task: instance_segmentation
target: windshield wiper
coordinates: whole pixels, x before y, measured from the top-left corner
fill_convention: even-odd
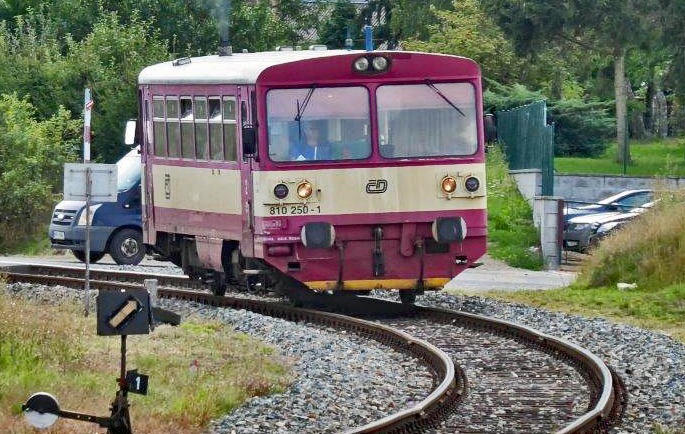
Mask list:
[[[308,91],[306,96],[301,105],[300,106],[299,98],[296,102],[297,106],[297,113],[294,119],[295,121],[300,122],[305,110],[309,103],[316,87],[316,85],[312,85]]]
[[[466,117],[466,116],[462,110],[457,106],[433,84],[430,80],[426,80],[426,85],[430,88],[446,102],[452,107],[460,114],[464,117]]]
[[[307,107],[316,88],[315,84],[310,87],[306,96],[301,105],[299,100],[300,99],[296,100],[297,113],[294,119],[298,124],[298,136],[301,140],[302,136],[301,120],[305,110]]]

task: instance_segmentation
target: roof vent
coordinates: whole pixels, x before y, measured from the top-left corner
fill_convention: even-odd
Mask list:
[[[175,66],[180,66],[188,64],[192,63],[191,62],[191,58],[189,57],[181,57],[183,58],[179,58],[172,61],[172,65]]]
[[[223,45],[219,47],[218,54],[220,56],[230,56],[233,54],[231,45]]]

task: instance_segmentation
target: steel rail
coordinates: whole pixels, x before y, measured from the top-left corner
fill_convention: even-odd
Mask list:
[[[360,427],[349,429],[346,433],[366,433],[417,432],[428,426],[434,426],[441,419],[440,415],[449,411],[466,393],[466,380],[463,371],[455,368],[453,361],[446,353],[430,343],[414,337],[407,333],[387,326],[362,319],[339,314],[310,309],[301,308],[277,302],[226,296],[216,296],[206,293],[158,286],[158,298],[174,298],[203,303],[214,306],[248,310],[273,317],[277,317],[291,321],[304,321],[349,331],[408,353],[425,363],[437,379],[438,384],[427,397],[412,407],[402,410]],[[24,268],[16,271],[4,271],[5,279],[10,282],[22,282],[60,284],[72,287],[83,288],[84,277],[37,276]],[[110,280],[91,280],[91,288],[109,289],[127,287],[141,287],[134,283],[114,282]],[[58,267],[52,267],[51,272],[57,271]]]
[[[482,328],[496,329],[502,333],[511,334],[529,339],[534,338],[543,346],[564,354],[576,361],[582,366],[592,382],[601,385],[601,392],[592,409],[558,431],[557,434],[563,434],[585,432],[591,432],[604,426],[617,405],[625,407],[625,402],[614,402],[618,398],[615,393],[613,376],[611,371],[604,362],[591,352],[565,339],[549,335],[527,326],[500,319],[485,317],[480,315],[438,308],[426,307],[419,307],[422,311],[444,316],[460,316],[467,322]],[[621,398],[626,399],[622,393]]]
[[[404,410],[358,428],[351,429],[346,433],[410,431],[415,423],[431,425],[429,415],[446,411],[439,406],[446,405],[445,400],[461,400],[465,394],[466,376],[459,380],[462,386],[456,384],[455,368],[449,356],[429,343],[400,331],[359,319],[337,314],[289,306],[283,311],[277,302],[229,297],[219,297],[190,290],[182,290],[160,286],[159,297],[175,297],[220,306],[246,309],[265,314],[291,320],[307,320],[319,323],[326,323],[334,327],[345,327],[361,335],[366,335],[383,343],[381,329],[386,328],[392,331],[395,344],[400,343],[405,348],[413,349],[436,373],[445,372],[439,385],[428,397],[413,408]],[[566,356],[588,376],[589,384],[600,392],[591,398],[592,408],[574,421],[556,432],[560,434],[595,431],[609,428],[626,408],[626,392],[614,388],[621,385],[620,381],[598,357],[589,351],[567,340],[546,334],[532,328],[505,320],[485,317],[480,315],[444,309],[416,306],[417,311],[449,321],[457,317],[466,324],[475,327],[494,330],[499,334],[508,335],[535,343],[547,351]],[[190,281],[183,276],[165,275],[154,275],[121,271],[113,273],[105,270],[98,270],[98,278],[115,275],[119,278],[132,280],[154,277],[169,285],[190,285]],[[25,281],[44,282],[30,273],[38,271],[22,266],[23,273],[15,273],[6,268],[5,275],[9,281]],[[83,282],[82,278],[51,277],[52,282],[72,286],[77,282]],[[93,287],[112,287],[114,282],[96,280]],[[373,325],[377,332],[363,332],[361,324]],[[55,266],[45,267],[55,272],[64,268]],[[140,286],[140,284],[123,284],[117,281],[118,286]],[[376,300],[397,307],[398,303]],[[70,273],[83,270],[71,267]]]

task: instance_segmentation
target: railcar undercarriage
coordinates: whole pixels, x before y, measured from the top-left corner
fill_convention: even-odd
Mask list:
[[[199,281],[207,285],[214,295],[223,296],[226,292],[229,286],[254,294],[265,292],[272,292],[286,297],[296,302],[310,301],[323,295],[342,295],[347,296],[368,295],[372,290],[338,290],[318,292],[310,289],[307,285],[283,272],[259,258],[247,258],[240,254],[239,245],[236,241],[224,241],[221,254],[222,270],[209,269],[202,265],[198,255],[194,237],[163,233],[157,233],[157,242],[152,249],[163,259],[168,260],[181,268],[190,279]],[[414,304],[417,295],[423,294],[424,289],[399,289],[399,300],[405,304]]]

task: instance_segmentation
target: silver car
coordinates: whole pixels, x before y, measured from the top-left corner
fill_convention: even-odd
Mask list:
[[[603,236],[604,234],[597,234],[600,228],[611,228],[622,225],[623,223],[636,217],[653,206],[658,201],[653,201],[638,207],[633,208],[626,212],[615,211],[583,215],[571,218],[566,223],[564,229],[564,236],[563,243],[564,249],[579,252],[586,252],[591,247],[595,246]]]
[[[564,211],[564,221],[568,222],[570,219],[584,215],[592,214],[618,212],[626,212],[633,208],[641,206],[653,200],[653,191],[649,189],[638,189],[636,190],[627,190],[598,201],[594,203],[567,201],[567,205]]]

